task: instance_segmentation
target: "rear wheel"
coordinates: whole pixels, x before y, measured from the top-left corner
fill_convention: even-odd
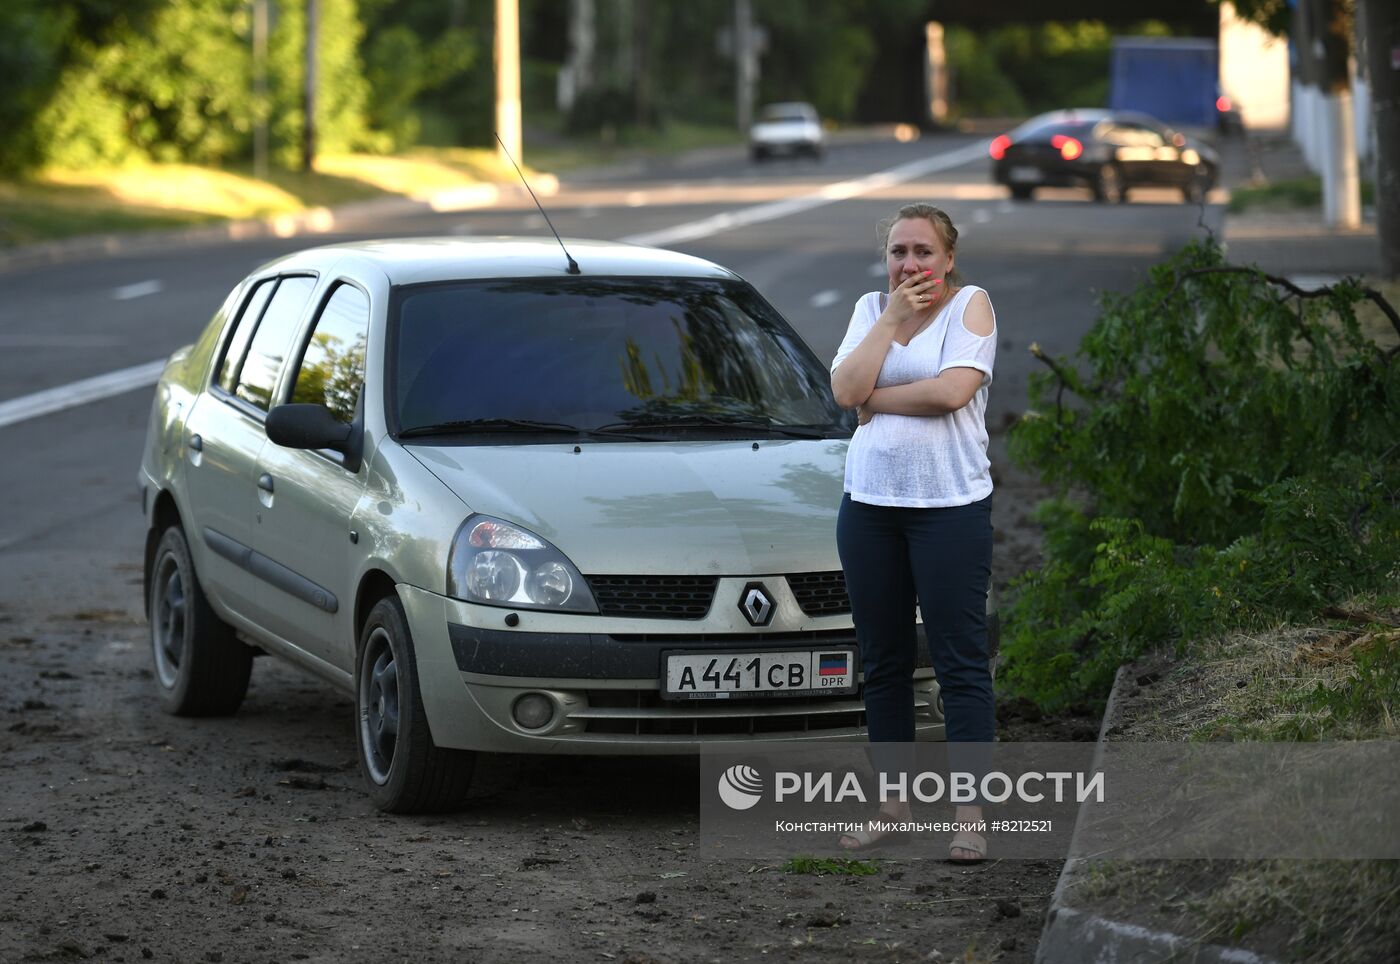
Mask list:
[[[1093,189],[1096,200],[1106,203],[1116,204],[1124,201],[1126,197],[1126,191],[1121,172],[1114,164],[1106,163],[1099,168],[1095,175]]]
[[[475,762],[475,753],[438,748],[432,740],[418,682],[416,660],[406,617],[399,599],[390,596],[377,603],[369,615],[360,638],[356,668],[356,729],[361,769],[373,801],[380,810],[396,813],[446,812],[461,806],[469,787]]]
[[[184,533],[178,524],[165,529],[155,551],[149,583],[150,638],[162,705],[168,713],[185,716],[214,716],[234,714],[246,695],[254,652],[235,638],[233,630],[213,612],[199,582]]]
[[[1199,171],[1194,173],[1191,178],[1182,189],[1185,202],[1191,204],[1200,204],[1204,202],[1208,193],[1212,186],[1212,179],[1208,171]]]

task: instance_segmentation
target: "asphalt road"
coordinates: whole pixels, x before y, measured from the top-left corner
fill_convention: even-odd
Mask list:
[[[960,229],[959,267],[965,278],[990,290],[1002,340],[988,420],[995,427],[1024,407],[1032,341],[1052,353],[1069,353],[1093,319],[1098,291],[1128,288],[1155,262],[1201,232],[1201,210],[1181,204],[1172,191],[1145,191],[1119,207],[1090,203],[1087,192],[1065,189],[1028,204],[1014,204],[991,184],[975,138],[948,134],[903,144],[892,140],[832,146],[824,163],[789,159],[755,166],[736,151],[717,151],[650,167],[580,173],[545,201],[555,226],[564,237],[630,238],[794,198],[791,213],[769,210],[760,220],[667,245],[727,265],[758,287],[825,359],[835,351],[857,296],[881,284],[874,225],[900,204],[924,198],[945,206]],[[540,215],[521,197],[487,209],[382,217],[353,226],[360,232],[178,248],[155,254],[112,256],[0,273],[0,403],[164,357],[196,336],[232,286],[256,264],[302,246],[371,236],[539,234],[546,230]],[[39,613],[80,598],[90,605],[136,612],[140,603],[129,565],[139,559],[140,523],[135,482],[151,389],[145,388],[1,427],[0,610]],[[873,176],[947,154],[976,159],[893,183]],[[1220,207],[1209,205],[1203,220],[1219,231]]]
[[[933,861],[887,862],[875,878],[798,876],[706,858],[696,849],[693,760],[489,759],[480,796],[465,815],[390,819],[371,812],[353,767],[349,700],[287,667],[260,661],[248,702],[235,720],[174,720],[155,709],[139,587],[142,525],[135,482],[152,390],[147,386],[35,417],[0,420],[0,676],[9,684],[0,704],[0,925],[0,959],[205,960],[386,960],[386,941],[406,960],[516,960],[537,954],[603,960],[773,959],[781,953],[814,961],[934,959],[937,952],[968,959],[1030,962],[1059,866],[1057,861],[995,861],[970,869]],[[1037,488],[998,462],[1006,418],[1024,408],[1030,342],[1067,354],[1093,320],[1097,291],[1129,288],[1151,265],[1196,234],[1201,213],[1162,191],[1110,209],[1073,190],[1015,206],[990,184],[976,140],[942,138],[834,146],[824,163],[788,161],[753,167],[736,152],[712,152],[657,167],[578,174],[545,202],[563,235],[615,239],[648,236],[732,268],[755,284],[825,359],[836,349],[857,296],[884,283],[873,226],[902,203],[922,199],[942,204],[960,227],[959,270],[991,293],[1002,337],[989,415],[998,483],[996,574],[1014,574],[1035,539],[1027,516]],[[180,248],[0,272],[0,415],[37,393],[157,360],[194,339],[231,287],[258,263],[305,245],[371,236],[535,234],[545,230],[539,214],[516,199],[488,209],[365,219],[354,234]],[[1027,722],[1010,715],[998,720],[1002,740],[1093,739],[1092,719]],[[1221,211],[1210,206],[1203,216],[1218,231]]]

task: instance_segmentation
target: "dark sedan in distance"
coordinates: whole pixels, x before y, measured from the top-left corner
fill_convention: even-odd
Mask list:
[[[1191,139],[1145,114],[1092,109],[1054,111],[1032,118],[1009,133],[998,136],[990,143],[994,182],[1007,186],[1015,199],[1030,199],[1035,188],[1050,186],[1088,186],[1097,200],[1112,203],[1124,202],[1128,189],[1140,186],[1162,186],[1179,188],[1188,203],[1200,203],[1218,179],[1219,157],[1212,148]]]

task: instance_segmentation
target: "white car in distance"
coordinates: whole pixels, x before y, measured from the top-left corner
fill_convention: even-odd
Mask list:
[[[750,156],[755,161],[762,161],[772,157],[787,155],[806,155],[819,160],[823,155],[825,147],[824,132],[816,109],[810,104],[802,102],[787,102],[767,105],[760,112],[749,133]]]

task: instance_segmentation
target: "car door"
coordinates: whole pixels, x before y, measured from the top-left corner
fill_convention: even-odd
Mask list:
[[[336,451],[289,449],[267,441],[258,460],[258,502],[252,533],[254,551],[267,562],[269,588],[264,594],[260,621],[270,630],[316,658],[349,672],[354,658],[353,601],[357,565],[351,517],[367,483],[364,469]],[[350,281],[340,280],[331,284],[308,331],[297,345],[280,391],[289,402],[323,404],[341,421],[351,425],[362,419],[358,409],[364,381],[365,353],[370,317],[370,299],[365,291]]]
[[[183,480],[186,533],[205,592],[229,614],[249,618],[259,587],[256,579],[243,564],[240,549],[248,543],[253,508],[256,459],[265,439],[261,417],[237,400],[234,393],[250,342],[262,322],[280,278],[273,276],[255,281],[244,295],[209,384],[197,397],[185,423]]]

